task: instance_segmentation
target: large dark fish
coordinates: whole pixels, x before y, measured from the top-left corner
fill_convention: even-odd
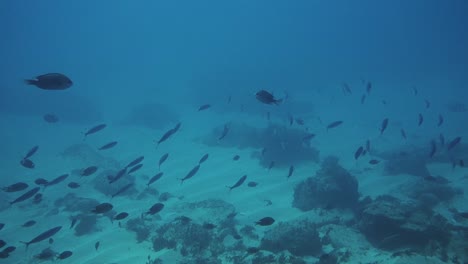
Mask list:
[[[125,168],[128,169],[126,168],[132,167],[140,163],[144,160],[144,156],[140,156],[138,157],[127,165]]]
[[[113,209],[113,205],[109,203],[102,203],[98,205],[90,212],[92,212],[97,214],[101,214],[106,213]]]
[[[20,162],[20,163],[23,167],[31,169],[35,168],[35,165],[33,161],[29,159],[22,159]]]
[[[275,97],[269,92],[265,90],[261,90],[256,93],[256,99],[261,102],[265,104],[275,104],[277,105],[282,102],[282,99],[275,99]]]
[[[247,175],[243,175],[234,185],[230,186],[225,186],[230,189],[228,190],[231,191],[231,190],[240,186],[244,183],[247,177]]]
[[[45,184],[46,187],[50,186],[55,185],[65,180],[69,175],[70,174],[65,174],[61,175],[50,181]]]
[[[31,148],[23,159],[28,159],[34,155],[37,151],[40,148],[37,146],[33,146],[35,147]]]
[[[91,128],[86,132],[84,134],[84,138],[85,140],[87,136],[93,134],[102,130],[108,125],[105,124],[101,124],[97,125]]]
[[[363,154],[364,148],[361,146],[355,151],[354,156],[355,160],[356,160]]]
[[[150,179],[148,183],[147,182],[147,187],[148,187],[153,183],[160,179],[163,175],[163,172],[160,172],[158,173]]]
[[[27,199],[32,198],[35,194],[39,192],[40,188],[41,187],[36,187],[28,191],[22,195],[18,197],[18,198],[11,202],[10,201],[10,205],[27,200]]]
[[[447,146],[447,149],[450,150],[454,148],[456,146],[461,142],[461,137],[457,137],[451,141]]]
[[[130,183],[124,186],[111,196],[113,199],[116,196],[121,194],[128,190],[129,188],[133,186],[133,183]]]
[[[164,208],[164,204],[160,203],[157,203],[153,205],[146,213],[147,214],[153,215],[160,212]]]
[[[90,166],[86,168],[81,171],[80,176],[89,176],[95,173],[98,169],[98,167],[96,166]]]
[[[120,170],[119,170],[115,176],[109,179],[109,184],[113,183],[117,181],[123,177],[126,173],[127,172],[127,168],[125,168]]]
[[[288,180],[293,174],[295,169],[293,165],[292,164],[289,168],[288,174],[287,176]]]
[[[22,182],[19,182],[12,184],[8,186],[2,188],[3,191],[8,192],[16,192],[24,190],[28,188],[30,186],[26,183]]]
[[[137,164],[128,171],[128,174],[130,174],[137,171],[143,167],[143,164]]]
[[[223,130],[220,137],[219,136],[218,140],[222,140],[227,135],[229,131],[229,125],[227,124],[225,124],[223,128]]]
[[[418,118],[418,126],[421,126],[424,120],[423,116],[420,112]]]
[[[444,119],[442,115],[440,113],[438,117],[438,122],[437,126],[439,127],[444,123]]]
[[[205,105],[201,105],[198,109],[198,111],[202,111],[210,108],[212,106],[209,104],[203,104]]]
[[[28,242],[20,242],[26,244],[26,248],[28,248],[29,245],[35,243],[37,243],[44,240],[49,238],[56,234],[62,227],[63,226],[57,226],[46,231],[37,236]]]
[[[71,251],[65,251],[61,252],[61,253],[57,255],[57,259],[64,260],[62,259],[66,259],[73,255],[73,252]]]
[[[35,77],[35,79],[29,79],[25,80],[26,84],[30,85],[34,85],[39,88],[45,90],[64,90],[71,87],[73,83],[68,77],[63,74],[59,73],[49,73],[47,74],[46,74]]]
[[[192,169],[184,178],[178,180],[182,181],[181,182],[181,186],[182,185],[184,181],[193,177],[198,171],[200,167],[200,164],[197,165],[193,168]]]
[[[204,155],[203,155],[201,159],[199,161],[200,166],[202,163],[203,163],[208,159],[209,155],[208,153]]]
[[[433,139],[431,142],[431,149],[429,155],[430,159],[431,158],[435,155],[437,149],[436,147],[436,143]]]
[[[158,169],[160,170],[161,165],[166,161],[169,156],[169,153],[164,153],[166,154],[162,155],[160,159],[159,158]]]
[[[380,130],[380,135],[382,135],[386,129],[388,125],[389,119],[387,118],[385,118],[382,122]]]
[[[258,221],[254,223],[257,225],[264,226],[268,226],[273,224],[276,221],[271,217],[265,217],[261,219]]]
[[[106,150],[112,148],[118,144],[118,142],[117,141],[113,141],[111,142],[110,142],[98,148],[100,150]]]
[[[327,131],[330,129],[335,128],[341,125],[342,123],[343,125],[343,121],[335,121],[333,122],[328,125],[327,126]]]

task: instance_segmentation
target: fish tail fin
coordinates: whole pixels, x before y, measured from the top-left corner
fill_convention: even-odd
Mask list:
[[[24,82],[29,85],[35,85],[39,82],[37,80],[31,79],[25,79]]]
[[[30,243],[31,242],[27,242],[21,241],[19,242],[26,245],[25,251],[26,250],[27,252],[28,247]]]
[[[277,105],[281,104],[283,101],[283,99],[278,99],[274,101],[274,104]]]
[[[229,194],[231,192],[233,188],[229,186],[224,186],[229,189]]]

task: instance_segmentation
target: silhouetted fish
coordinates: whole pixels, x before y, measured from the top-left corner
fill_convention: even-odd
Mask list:
[[[85,140],[87,136],[93,134],[102,130],[108,125],[105,124],[101,124],[97,125],[91,128],[86,132],[84,134],[84,138]]]
[[[456,146],[461,142],[461,137],[457,137],[454,139],[448,144],[447,149],[450,150],[454,148]]]
[[[35,168],[35,165],[33,161],[29,159],[22,159],[20,162],[20,163],[23,167],[31,169]]]
[[[95,244],[95,250],[97,251],[98,250],[100,246],[100,242],[98,240]]]
[[[401,129],[400,131],[402,136],[406,141],[407,138],[406,133],[404,129]]]
[[[372,85],[371,82],[367,82],[366,89],[367,94],[369,95],[372,89]]]
[[[360,102],[362,104],[366,103],[365,102],[366,96],[366,94],[363,94],[361,97]]]
[[[426,99],[425,100],[425,105],[426,109],[429,109],[431,105],[430,101]]]
[[[89,176],[95,173],[98,169],[98,167],[96,166],[90,166],[86,168],[81,171],[80,176]]]
[[[381,162],[378,160],[373,159],[369,161],[369,164],[374,165],[378,164],[379,163]]]
[[[230,186],[225,186],[230,189],[228,190],[231,191],[231,190],[240,186],[244,183],[247,177],[247,175],[243,175],[234,185]]]
[[[115,216],[114,216],[113,220],[115,220],[119,221],[124,219],[130,215],[126,212],[122,212],[120,213]]]
[[[222,140],[227,135],[229,131],[229,128],[228,124],[225,124],[223,128],[223,130],[219,138],[218,139],[218,140]]]
[[[45,185],[47,187],[55,185],[65,180],[69,175],[70,174],[64,174],[62,175],[61,175],[50,181]]]
[[[371,149],[370,140],[366,140],[365,150],[368,152],[370,152]]]
[[[3,191],[8,192],[15,192],[22,191],[28,188],[30,186],[26,183],[22,182],[19,182],[12,184],[8,186],[2,188]]]
[[[109,179],[109,184],[111,184],[117,181],[123,177],[126,173],[127,172],[127,168],[125,168],[120,170],[119,170],[115,176]]]
[[[418,126],[421,126],[424,120],[423,115],[420,113],[419,112],[418,119]]]
[[[232,159],[235,161],[237,161],[241,158],[240,157],[239,155],[235,155],[235,157],[234,155]]]
[[[113,205],[109,203],[102,203],[98,205],[90,212],[92,212],[98,214],[102,214],[108,212],[113,209]]]
[[[415,96],[418,95],[418,91],[417,88],[413,87],[412,90],[413,88],[413,92]]]
[[[37,236],[28,242],[22,242],[20,243],[26,244],[26,248],[28,248],[29,245],[35,243],[37,243],[44,240],[49,238],[56,234],[62,227],[63,226],[57,226],[46,231]]]
[[[341,125],[342,123],[343,125],[343,121],[335,121],[331,123],[327,126],[327,131],[330,129],[335,128]]]
[[[76,182],[69,182],[67,186],[72,189],[76,189],[80,187],[80,184]]]
[[[274,167],[275,163],[274,161],[271,161],[268,167],[268,171],[269,171]]]
[[[41,187],[36,187],[28,191],[14,200],[15,201],[10,202],[10,205],[20,202],[24,201],[31,198],[32,197],[37,193],[39,192],[40,188]]]
[[[0,223],[0,232],[5,226],[5,224],[4,223]]]
[[[345,95],[347,94],[351,95],[352,93],[352,91],[350,87],[347,83],[343,83],[342,88],[342,90]]]
[[[388,125],[389,119],[387,118],[385,118],[382,122],[380,130],[380,135],[382,135],[386,129]]]
[[[365,149],[361,146],[355,151],[354,156],[355,160],[357,160],[362,154],[364,150]]]
[[[34,220],[30,220],[22,224],[22,227],[30,227],[36,224],[37,222]]]
[[[166,154],[162,155],[160,159],[159,158],[158,169],[160,170],[161,165],[166,161],[169,156],[169,153],[164,153]]]
[[[248,187],[255,187],[259,184],[257,182],[251,181],[252,182],[248,182],[247,186],[248,184]]]
[[[56,123],[60,120],[59,119],[56,115],[52,114],[46,114],[43,116],[43,120],[47,122],[48,123]]]
[[[163,135],[157,142],[157,146],[163,142],[169,139],[172,135],[176,133],[180,127],[181,123],[178,123],[174,128],[170,129],[165,133]]]
[[[38,146],[34,146],[34,147],[30,149],[23,159],[28,159],[34,155],[37,151],[39,148]]]
[[[111,196],[113,199],[116,196],[121,194],[128,190],[129,188],[133,186],[133,183],[130,183],[124,186]]]
[[[165,205],[161,203],[157,203],[153,205],[146,213],[147,214],[153,215],[157,213],[158,213],[163,210],[164,206]]]
[[[43,178],[38,178],[33,182],[37,185],[41,185],[42,186],[47,184],[48,182],[49,181]]]
[[[59,73],[50,73],[46,74],[35,77],[35,79],[29,79],[25,80],[25,83],[29,85],[33,85],[41,89],[46,90],[63,90],[68,88],[72,86],[74,84],[73,83],[68,77],[63,74]]]
[[[294,173],[294,169],[295,169],[293,165],[292,164],[289,168],[289,169],[288,173],[287,178],[290,178],[293,174]]]
[[[435,155],[437,149],[436,147],[436,143],[433,139],[431,142],[431,149],[429,155],[430,159],[431,158]]]
[[[202,164],[203,163],[208,159],[209,155],[210,154],[205,154],[205,156],[204,154],[200,160],[199,159],[199,164]]]
[[[130,174],[137,171],[142,168],[143,164],[138,164],[134,166],[130,168],[130,169],[127,174]]]
[[[113,141],[111,142],[110,142],[98,148],[100,150],[106,150],[112,148],[118,144],[118,142],[117,141]]]
[[[144,156],[140,156],[138,157],[127,165],[125,168],[126,169],[130,167],[132,167],[140,163],[144,160]]]
[[[210,108],[212,106],[209,104],[203,104],[205,105],[201,105],[198,109],[198,111],[202,111]]]
[[[277,105],[282,102],[282,99],[275,99],[275,97],[269,92],[265,90],[261,90],[256,93],[256,99],[261,102],[265,104],[275,104]]]
[[[57,254],[57,259],[63,260],[68,258],[73,255],[73,252],[71,251],[65,251],[61,252],[58,256]]]
[[[444,123],[444,119],[442,115],[440,113],[438,117],[438,122],[437,126],[439,127]]]
[[[158,173],[150,179],[148,183],[147,182],[147,187],[158,180],[163,176],[163,172],[160,172]]]
[[[193,177],[198,171],[200,167],[199,163],[198,165],[197,165],[193,168],[192,169],[184,178],[178,180],[182,181],[181,182],[182,185],[184,181]]]
[[[258,221],[254,223],[257,225],[264,226],[268,226],[273,224],[276,221],[271,217],[265,217],[261,219]]]

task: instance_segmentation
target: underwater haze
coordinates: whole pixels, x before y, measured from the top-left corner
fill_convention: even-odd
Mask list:
[[[371,1],[318,0],[276,1],[178,1],[89,1],[1,1],[0,6],[1,57],[0,89],[0,263],[105,263],[177,264],[390,263],[468,263],[468,169],[467,117],[468,111],[468,2],[463,0]]]

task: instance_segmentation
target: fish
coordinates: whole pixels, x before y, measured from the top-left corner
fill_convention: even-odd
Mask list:
[[[228,97],[227,103],[230,104],[232,100],[232,96],[230,94]]]
[[[50,181],[45,185],[46,187],[50,186],[55,185],[65,180],[69,175],[70,174],[65,174],[61,175]]]
[[[232,159],[235,161],[237,161],[241,158],[240,157],[239,155],[235,155],[235,157],[234,155]]]
[[[379,160],[373,159],[369,161],[369,164],[374,165],[378,164],[381,162]]]
[[[100,243],[98,240],[95,244],[95,250],[97,251],[99,249]]]
[[[115,220],[119,221],[124,219],[130,215],[126,212],[122,212],[113,217],[113,220]]]
[[[54,243],[54,239],[53,238],[49,238],[48,242],[50,243],[48,244],[53,244]]]
[[[431,158],[435,155],[437,149],[436,147],[436,143],[433,139],[431,142],[431,149],[429,155],[430,159]]]
[[[269,171],[274,167],[275,163],[274,161],[271,161],[268,167],[268,171]]]
[[[365,149],[367,152],[370,152],[371,149],[370,140],[366,140]]]
[[[117,181],[123,177],[126,173],[127,172],[127,168],[125,168],[120,170],[119,170],[115,176],[109,179],[109,184],[113,183]]]
[[[372,89],[372,83],[371,82],[367,82],[366,89],[367,94],[369,95]]]
[[[129,188],[133,186],[133,183],[130,183],[124,186],[111,196],[113,199],[116,196],[121,194],[128,190]]]
[[[71,251],[65,251],[61,252],[58,256],[57,254],[57,259],[64,260],[62,259],[66,259],[73,255],[73,252]]]
[[[198,109],[198,111],[201,111],[209,109],[211,106],[210,104],[203,104],[205,105],[201,105]]]
[[[0,240],[0,248],[4,247],[7,243],[3,240]]]
[[[43,116],[43,120],[48,123],[56,123],[60,120],[59,119],[56,115],[52,114],[46,114]]]
[[[389,119],[387,118],[385,118],[382,122],[380,130],[380,135],[382,135],[386,129],[388,125]]]
[[[140,156],[138,157],[129,163],[125,168],[126,169],[130,167],[132,167],[140,163],[144,160],[144,156]]]
[[[90,166],[86,168],[81,171],[80,175],[81,177],[85,176],[89,176],[95,173],[98,169],[98,167],[96,166]]]
[[[37,185],[46,185],[48,182],[49,181],[43,178],[39,178],[37,179],[33,182]]]
[[[438,117],[438,122],[437,126],[439,127],[444,123],[444,119],[442,115],[440,113]]]
[[[259,90],[255,95],[257,100],[265,104],[273,104],[277,105],[281,103],[284,100],[282,99],[276,99],[273,94],[265,90]]]
[[[418,91],[417,88],[413,87],[412,90],[413,88],[413,92],[416,97],[418,95]]]
[[[343,121],[335,121],[327,125],[326,130],[327,128],[327,132],[330,129],[335,128],[343,124]]]
[[[5,187],[2,187],[2,190],[5,192],[15,192],[22,191],[28,188],[30,186],[26,183],[22,182],[19,182],[12,184]]]
[[[23,223],[22,227],[30,227],[36,224],[37,222],[34,220],[30,220],[26,222],[24,223]]]
[[[69,182],[67,186],[72,189],[76,189],[80,187],[80,184],[76,182]]]
[[[276,221],[271,217],[265,217],[261,219],[258,221],[254,223],[257,225],[264,226],[268,226],[273,224]]]
[[[102,130],[108,126],[105,124],[100,124],[98,125],[97,125],[87,130],[84,134],[84,138],[85,140],[87,136],[98,132]]]
[[[28,248],[30,244],[38,243],[38,242],[42,241],[51,237],[61,230],[62,226],[57,226],[55,227],[50,229],[40,234],[28,242],[24,242],[22,241],[20,242],[26,245],[26,249]]]
[[[219,140],[223,140],[221,139],[225,138],[229,131],[229,125],[227,124],[225,124],[223,128],[223,130],[219,138],[217,139]]]
[[[406,140],[407,138],[406,133],[404,129],[401,129],[400,132],[401,132],[401,136]]]
[[[209,223],[204,223],[202,226],[204,229],[211,230],[217,227],[215,224]]]
[[[61,73],[48,73],[41,75],[37,76],[33,79],[27,79],[26,78],[25,83],[29,85],[33,85],[41,89],[46,90],[64,90],[70,88],[73,84],[72,80],[68,77],[65,75]]]
[[[136,165],[131,168],[130,169],[127,174],[130,174],[137,171],[143,167],[143,164],[138,164]]]
[[[426,109],[429,109],[431,105],[430,101],[426,99],[425,100],[425,105]]]
[[[31,198],[37,193],[39,192],[40,188],[41,187],[36,187],[28,191],[11,202],[10,201],[10,205],[12,205],[16,203],[24,201]]]
[[[205,156],[204,154],[200,160],[199,161],[200,166],[202,163],[203,163],[208,159],[209,155],[210,154],[205,154]]]
[[[256,182],[252,181],[248,183],[247,186],[250,187],[255,187],[259,184]]]
[[[28,152],[23,159],[28,159],[34,155],[37,151],[39,148],[39,146],[35,145],[37,146],[32,147]]]
[[[362,104],[366,103],[365,102],[366,96],[366,94],[363,94],[361,97],[360,102]]]
[[[342,90],[345,95],[347,94],[351,95],[352,93],[352,91],[350,87],[347,83],[343,83],[342,88]]]
[[[230,189],[228,190],[230,191],[234,190],[233,189],[238,187],[242,185],[245,181],[247,177],[247,175],[243,175],[234,185],[230,186],[225,186]]]
[[[355,160],[357,160],[362,154],[364,150],[365,149],[361,146],[355,151],[354,156]]]
[[[162,203],[157,203],[153,205],[145,214],[153,215],[157,213],[158,213],[163,210],[164,206],[164,204]]]
[[[117,141],[114,141],[110,142],[106,144],[105,144],[98,148],[98,150],[105,150],[115,147],[118,143]]]
[[[200,167],[200,164],[197,165],[193,168],[189,172],[184,178],[178,180],[182,181],[181,182],[181,186],[182,185],[184,181],[193,177],[198,171]]]
[[[148,187],[153,183],[160,179],[163,175],[163,172],[160,172],[158,173],[150,179],[148,183],[147,182],[147,187]]]
[[[5,226],[5,224],[4,223],[0,223],[0,232]]]
[[[159,171],[161,166],[165,161],[166,161],[169,156],[169,153],[164,153],[166,154],[163,154],[159,160],[158,167]]]
[[[98,205],[90,212],[92,212],[98,214],[102,214],[108,212],[113,209],[113,205],[109,203],[102,203]]]
[[[461,142],[461,137],[457,137],[451,141],[447,146],[447,150],[451,150],[452,149],[456,146]]]
[[[178,128],[176,125],[176,128],[169,129],[169,130],[165,132],[162,136],[157,142],[157,147],[162,143],[167,140],[174,134],[177,132]]]
[[[291,126],[294,124],[294,117],[290,114],[288,114],[288,119],[290,127]]]
[[[79,218],[75,216],[76,217],[72,217],[70,218],[71,220],[70,229],[72,229],[76,224],[78,222]]]
[[[305,124],[304,120],[300,118],[296,118],[295,120],[297,124],[303,126]]]
[[[310,133],[306,135],[302,138],[303,143],[304,142],[311,142],[309,141],[313,139],[314,138],[315,138],[316,135],[312,133]]]
[[[20,162],[20,163],[23,167],[31,169],[35,168],[35,165],[33,161],[29,159],[22,159]]]
[[[289,168],[289,169],[288,173],[287,178],[290,178],[293,174],[295,169],[293,165],[292,164]]]
[[[423,115],[420,113],[419,112],[418,119],[418,126],[421,126],[424,120]]]

